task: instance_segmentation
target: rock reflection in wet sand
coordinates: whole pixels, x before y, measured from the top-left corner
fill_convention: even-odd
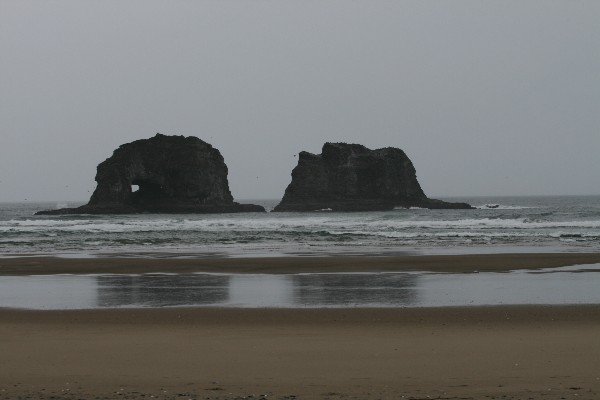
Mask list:
[[[294,302],[297,306],[312,307],[337,307],[361,306],[365,307],[384,306],[408,306],[417,302],[417,293],[415,289],[417,282],[417,275],[395,273],[397,274],[309,274],[293,275],[293,282]]]
[[[506,273],[454,274],[414,273],[356,273],[271,275],[267,274],[173,274],[8,276],[0,277],[0,307],[35,309],[65,309],[209,306],[216,307],[285,307],[289,308],[358,307],[426,307],[510,304],[600,304],[600,272],[589,270],[571,271],[563,270],[544,274],[521,271]]]
[[[223,275],[111,275],[111,276],[97,276],[97,289],[98,295],[97,307],[102,308],[133,307],[160,307],[198,305],[208,305],[227,302],[229,296],[228,283],[231,277]]]
[[[416,302],[415,286],[417,281],[417,276],[408,274],[309,274],[287,275],[252,274],[225,275],[204,274],[168,275],[97,276],[98,308],[133,307],[206,306],[251,307],[338,307],[361,306],[367,307],[380,306],[407,306]]]

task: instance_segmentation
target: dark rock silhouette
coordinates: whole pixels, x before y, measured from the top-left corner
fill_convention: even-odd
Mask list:
[[[359,144],[333,143],[325,143],[322,149],[322,154],[317,155],[306,152],[300,152],[298,164],[292,171],[292,180],[287,188],[280,204],[275,207],[274,211],[310,211],[328,209],[335,211],[353,211],[390,210],[396,207],[417,207],[433,209],[469,209],[473,207],[465,203],[451,203],[427,198],[416,179],[416,172],[411,161],[402,150],[390,147],[375,150],[371,150]]]
[[[215,213],[238,212],[265,212],[264,208],[257,205],[235,203],[230,192],[227,178],[228,170],[219,151],[207,143],[195,137],[157,135],[153,137],[124,144],[114,151],[112,156],[98,165],[96,177],[97,186],[88,204],[81,207],[42,211],[36,214],[72,214],[89,213],[93,214],[154,213]],[[132,191],[132,185],[140,186],[138,191]]]

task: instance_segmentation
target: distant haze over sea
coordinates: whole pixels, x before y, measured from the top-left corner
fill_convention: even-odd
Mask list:
[[[291,1],[41,1],[22,0],[0,2],[0,93],[0,201],[88,200],[95,187],[96,167],[120,145],[160,134],[195,136],[219,149],[228,167],[230,191],[235,198],[282,198],[301,151],[319,154],[325,142],[359,143],[371,149],[390,147],[403,149],[414,164],[421,186],[428,197],[482,195],[600,195],[600,50],[600,1],[528,1],[510,0],[472,1],[365,0]]]

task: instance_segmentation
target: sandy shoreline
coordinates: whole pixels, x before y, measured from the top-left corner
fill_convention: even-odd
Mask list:
[[[241,309],[157,309],[135,310],[41,311],[0,310],[0,399],[103,398],[227,399],[246,398],[311,399],[370,399],[483,398],[526,399],[597,398],[600,394],[600,347],[597,340],[600,327],[600,306],[522,306],[461,308],[316,310]]]
[[[128,274],[164,272],[180,273],[201,272],[245,273],[274,273],[272,274],[311,272],[377,272],[417,270],[460,273],[477,271],[500,272],[518,269],[534,269],[600,263],[600,253],[525,253],[523,254],[479,254],[457,255],[377,256],[294,257],[250,258],[141,258],[137,257],[87,258],[66,258],[42,256],[0,258],[0,275],[22,275],[76,273],[124,273]]]
[[[202,308],[112,309],[65,311],[35,311],[0,309],[0,399],[239,399],[243,398],[282,399],[453,399],[551,399],[600,398],[600,305],[570,306],[518,306],[369,309],[237,309]],[[422,270],[444,272],[503,271],[600,263],[600,254],[502,254],[446,256],[253,258],[241,259],[115,258],[78,259],[49,257],[0,258],[0,275],[82,273],[207,272],[264,273],[392,271]]]

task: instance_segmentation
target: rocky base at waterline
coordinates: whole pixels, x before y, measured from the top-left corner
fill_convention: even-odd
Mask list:
[[[265,212],[262,206],[250,204],[241,204],[234,202],[227,181],[228,169],[220,152],[209,144],[195,137],[157,135],[151,138],[140,140],[125,144],[116,149],[111,157],[98,165],[96,177],[97,186],[88,204],[80,207],[41,211],[36,215],[85,214],[169,213],[222,213],[245,212]],[[140,188],[133,191],[134,185]]]
[[[158,207],[146,209],[125,206],[117,204],[113,206],[109,205],[95,206],[89,204],[74,208],[63,208],[36,212],[35,215],[57,215],[80,214],[129,214],[152,213],[177,214],[191,214],[202,213],[206,214],[215,213],[229,213],[252,212],[266,212],[263,206],[252,204],[241,204],[234,201],[232,204],[212,205],[176,204],[168,204]]]
[[[317,155],[306,152],[300,152],[298,164],[292,172],[292,181],[287,188],[280,204],[275,207],[274,211],[310,211],[321,210],[344,211],[376,211],[415,207],[433,209],[472,209],[471,205],[464,203],[452,203],[428,198],[421,188],[416,176],[416,171],[411,161],[402,150],[390,147],[375,150],[371,150],[359,144],[333,143],[325,143],[322,149],[322,153]]]

